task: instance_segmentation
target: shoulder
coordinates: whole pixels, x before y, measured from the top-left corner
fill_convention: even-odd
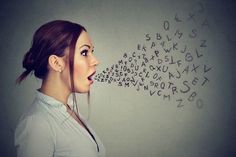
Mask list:
[[[41,125],[49,125],[50,121],[50,109],[43,103],[36,98],[34,100],[24,113],[23,113],[18,121],[18,124],[28,124],[29,126],[32,125],[36,124]]]
[[[34,113],[36,114],[23,115],[19,121],[17,126],[18,127],[16,128],[21,127],[29,129],[33,129],[37,128],[46,129],[50,128],[50,122],[48,120],[47,115],[40,113]]]
[[[52,156],[53,151],[55,143],[55,138],[49,121],[45,118],[41,112],[31,112],[31,114],[25,114],[20,120],[15,130],[15,134],[14,143],[16,147],[17,151],[17,156],[24,157],[28,157],[37,156],[38,155],[47,157]]]
[[[16,145],[35,136],[39,138],[41,137],[49,139],[53,139],[53,130],[50,123],[47,113],[36,104],[33,103],[30,107],[28,111],[23,114],[19,120],[15,130],[15,145]]]

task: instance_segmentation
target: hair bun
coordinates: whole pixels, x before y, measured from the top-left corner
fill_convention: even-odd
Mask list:
[[[33,56],[32,53],[32,49],[31,49],[25,54],[23,62],[23,69],[24,67],[27,71],[31,71],[35,69],[34,68],[35,64],[33,63],[35,63],[33,58],[31,57]]]

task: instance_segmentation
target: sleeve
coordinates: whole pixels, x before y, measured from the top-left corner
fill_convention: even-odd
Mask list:
[[[51,128],[49,124],[46,120],[41,117],[37,116],[29,116],[20,122],[17,127],[15,133],[15,144],[17,151],[17,157],[53,157],[54,147],[53,137]]]

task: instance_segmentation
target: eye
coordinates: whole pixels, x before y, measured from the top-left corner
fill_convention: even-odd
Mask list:
[[[88,54],[88,50],[84,50],[82,51],[81,52],[82,57],[83,56],[87,56]]]

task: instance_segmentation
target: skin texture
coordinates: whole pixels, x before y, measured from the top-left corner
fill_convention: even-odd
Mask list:
[[[55,55],[51,55],[48,60],[48,64],[49,72],[46,78],[43,80],[41,88],[39,90],[44,93],[62,102],[66,105],[67,104],[67,100],[69,96],[71,93],[70,81],[69,64],[69,52],[67,48],[65,51],[65,56],[61,57],[59,57]],[[95,72],[98,61],[93,54],[93,49],[94,47],[90,38],[87,32],[83,31],[77,40],[76,45],[74,59],[74,84],[76,92],[81,93],[87,93],[90,89],[90,87],[93,82],[94,81],[89,80],[88,77]]]
[[[89,90],[92,83],[92,81],[88,80],[88,77],[93,74],[94,74],[95,70],[95,66],[98,65],[98,62],[96,58],[94,57],[93,52],[94,46],[93,48],[92,42],[91,40],[86,32],[82,32],[82,33],[79,39],[76,44],[76,48],[74,60],[74,80],[76,92],[83,93],[87,93]]]

